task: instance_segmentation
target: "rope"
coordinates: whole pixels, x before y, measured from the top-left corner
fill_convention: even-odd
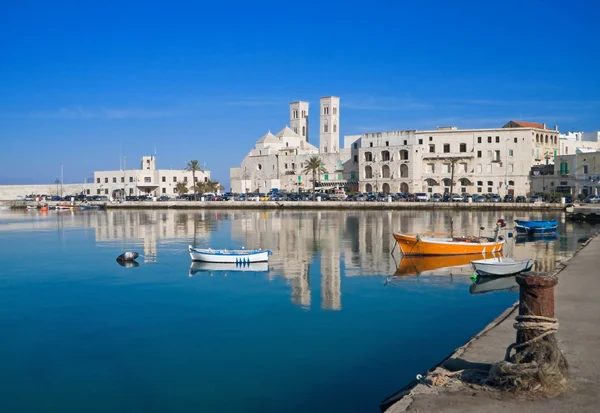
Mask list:
[[[545,337],[558,331],[559,324],[556,318],[531,315],[520,315],[515,318],[517,322],[512,325],[517,331],[530,330],[534,330],[541,331],[541,334],[529,340],[519,344],[515,343],[512,344],[507,348],[505,356],[505,361],[510,360],[510,353],[514,350],[528,346],[543,339]]]

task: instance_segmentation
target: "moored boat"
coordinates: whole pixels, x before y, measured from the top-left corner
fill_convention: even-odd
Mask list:
[[[403,255],[408,256],[437,255],[452,255],[475,254],[497,253],[502,251],[505,243],[504,237],[499,235],[500,228],[505,226],[504,220],[497,220],[494,232],[494,237],[471,236],[467,237],[430,237],[424,236],[393,233],[393,236],[401,250]]]
[[[192,261],[198,261],[218,263],[243,263],[264,262],[268,261],[268,258],[271,253],[271,250],[264,250],[260,249],[256,250],[248,250],[244,249],[236,250],[231,250],[199,249],[189,246],[188,248]]]
[[[558,231],[558,220],[515,220],[515,230],[518,235],[539,235],[555,233]]]
[[[471,261],[471,264],[474,270],[478,275],[485,276],[504,276],[515,275],[525,271],[529,271],[533,266],[536,260],[532,259],[517,261],[511,258],[501,257],[494,258]]]

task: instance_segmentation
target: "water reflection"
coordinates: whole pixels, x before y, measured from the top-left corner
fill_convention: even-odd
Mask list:
[[[246,264],[226,263],[191,262],[189,272],[189,276],[199,275],[197,274],[207,273],[211,275],[219,275],[217,274],[225,275],[229,272],[268,272],[269,268],[268,263],[264,262],[250,263]]]
[[[308,308],[315,305],[315,293],[320,295],[318,307],[328,310],[342,310],[343,278],[374,276],[388,277],[393,275],[406,277],[426,273],[471,275],[468,265],[474,256],[407,258],[401,259],[398,249],[393,257],[391,253],[394,248],[392,232],[418,233],[447,233],[453,220],[454,236],[478,234],[480,226],[491,230],[499,217],[505,219],[511,228],[515,218],[523,218],[520,213],[489,211],[272,211],[228,211],[208,210],[188,211],[166,210],[110,210],[79,212],[66,215],[51,212],[47,215],[8,213],[0,214],[0,230],[41,229],[54,229],[59,231],[62,243],[67,241],[69,228],[92,228],[98,245],[113,246],[117,244],[120,250],[140,249],[144,262],[156,262],[171,255],[180,253],[176,260],[190,260],[185,251],[188,243],[199,247],[230,248],[241,247],[271,249],[273,254],[266,269],[254,267],[249,269],[269,279],[282,279],[289,285],[291,303]],[[534,258],[539,271],[552,271],[556,266],[556,261],[565,257],[578,247],[577,240],[593,232],[590,225],[565,221],[560,213],[531,212],[527,219],[559,218],[559,236],[509,239],[503,254],[516,259]],[[205,272],[214,274],[218,270],[191,265],[188,276]],[[246,270],[233,268],[226,272]]]
[[[476,281],[470,286],[469,290],[471,294],[479,294],[486,293],[494,291],[511,290],[518,290],[519,286],[516,280],[516,276],[510,276],[506,277],[477,277]]]

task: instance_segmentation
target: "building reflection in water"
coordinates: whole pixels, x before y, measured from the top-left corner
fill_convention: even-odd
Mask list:
[[[291,301],[296,305],[308,308],[314,305],[313,288],[320,288],[320,307],[327,310],[340,310],[342,306],[342,277],[381,276],[389,277],[398,271],[399,251],[396,247],[395,258],[390,254],[395,247],[391,232],[420,233],[448,233],[452,221],[455,235],[470,235],[478,233],[481,226],[486,227],[482,234],[489,234],[498,218],[505,218],[510,229],[515,218],[524,218],[522,212],[478,211],[304,211],[300,210],[236,211],[199,210],[195,211],[167,210],[109,210],[65,215],[49,213],[24,220],[16,218],[1,225],[0,230],[11,230],[39,228],[63,230],[67,228],[94,228],[97,242],[120,242],[122,249],[143,248],[144,260],[155,261],[159,253],[158,246],[176,245],[180,249],[183,240],[201,247],[225,247],[229,245],[216,245],[214,234],[218,234],[220,242],[224,232],[229,228],[232,247],[267,248],[273,251],[269,264],[268,277],[281,277],[290,285]],[[552,271],[558,260],[570,255],[578,246],[578,238],[593,232],[586,225],[559,220],[559,236],[553,239],[518,240],[516,244],[508,243],[504,254],[518,259],[533,258],[537,261],[537,271]],[[525,218],[539,219],[548,218],[548,214],[529,212]]]

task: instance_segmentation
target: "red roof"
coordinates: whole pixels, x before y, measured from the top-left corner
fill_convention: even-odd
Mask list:
[[[529,128],[546,129],[548,128],[539,123],[522,121],[517,121],[511,120],[508,124],[503,127],[516,127],[512,125],[511,124],[511,123],[517,125],[517,127]]]

